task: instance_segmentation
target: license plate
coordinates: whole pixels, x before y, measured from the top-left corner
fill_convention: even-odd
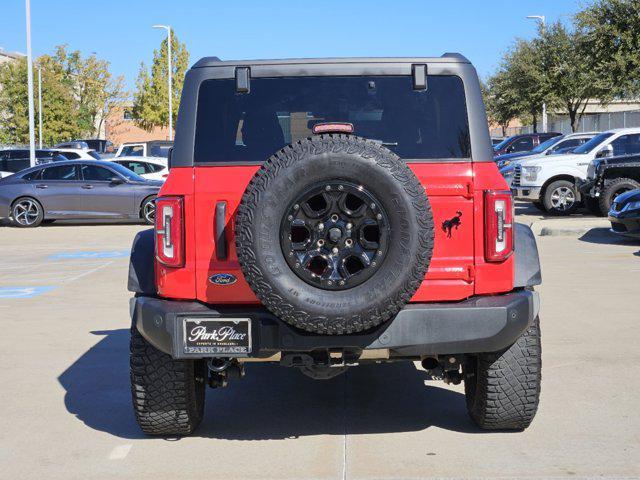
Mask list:
[[[251,334],[250,319],[223,319],[183,318],[184,332],[184,353],[190,353],[220,355],[244,355],[251,352]]]

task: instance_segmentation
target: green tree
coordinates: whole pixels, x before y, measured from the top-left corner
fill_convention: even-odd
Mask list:
[[[98,59],[93,55],[84,60],[78,51],[68,52],[65,46],[58,46],[53,55],[43,55],[36,60],[35,65],[42,69],[43,144],[51,144],[85,136],[95,136],[99,133],[102,121],[109,110],[123,104],[126,99],[123,77],[113,79],[108,69],[108,62]],[[0,114],[2,118],[2,125],[0,129],[0,143],[23,144],[28,142],[28,113],[27,68],[26,58],[0,65]],[[36,90],[34,97],[37,136],[38,103]]]
[[[597,99],[605,105],[611,98],[612,90],[609,85],[605,84],[595,71],[591,67],[592,61],[581,32],[568,30],[562,23],[556,22],[541,30],[539,37],[535,41],[540,54],[540,60],[546,80],[544,87],[548,96],[552,96],[560,107],[566,110],[571,123],[572,130],[576,131],[590,99]]]
[[[577,14],[576,21],[578,30],[581,34],[583,47],[589,54],[590,63],[589,67],[596,73],[599,88],[605,90],[610,89],[610,95],[640,95],[640,0],[598,0],[593,4]]]
[[[168,50],[166,37],[162,42],[159,50],[154,50],[150,72],[142,62],[136,84],[136,90],[134,97],[133,114],[136,124],[148,131],[156,127],[167,126],[169,117],[168,106],[168,73],[167,68]],[[179,107],[180,97],[189,60],[189,54],[185,46],[172,31],[171,39],[172,55],[172,97],[173,119],[177,117]]]
[[[509,80],[507,74],[504,70],[500,70],[488,79],[486,86],[482,85],[483,95],[489,121],[500,126],[502,130],[502,135],[506,136],[507,127],[511,121],[518,117],[521,113],[517,90],[514,90],[513,86]]]
[[[27,64],[26,59],[20,59],[14,62],[8,62],[0,65],[0,144],[4,144],[25,143],[25,138],[28,142],[28,127],[27,104],[28,97],[27,88]]]

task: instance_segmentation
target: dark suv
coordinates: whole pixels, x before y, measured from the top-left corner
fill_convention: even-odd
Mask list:
[[[319,380],[330,379],[356,365],[418,360],[431,374],[454,384],[464,381],[469,415],[483,429],[525,429],[537,410],[541,375],[538,284],[542,283],[535,240],[529,227],[514,223],[511,193],[494,162],[479,82],[474,66],[458,53],[434,58],[373,58],[237,61],[203,58],[188,71],[184,84],[169,175],[158,197],[155,229],[138,234],[133,244],[128,285],[132,292],[131,377],[134,410],[143,432],[162,435],[190,434],[202,419],[206,385],[218,388],[243,375],[247,362],[274,362]]]
[[[561,135],[560,133],[552,132],[546,133],[535,133],[514,135],[505,139],[501,142],[493,146],[493,155],[496,156],[500,155],[530,151],[542,143],[551,138]]]

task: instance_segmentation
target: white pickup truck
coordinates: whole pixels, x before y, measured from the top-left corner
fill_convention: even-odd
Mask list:
[[[516,199],[530,201],[540,209],[554,215],[567,215],[573,213],[580,205],[581,199],[575,185],[575,179],[586,180],[588,165],[596,158],[640,153],[640,128],[626,128],[602,132],[574,150],[571,154],[528,157],[516,160],[500,171],[508,182]]]

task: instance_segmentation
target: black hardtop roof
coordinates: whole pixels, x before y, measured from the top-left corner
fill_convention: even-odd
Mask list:
[[[223,60],[214,56],[202,58],[193,65],[192,68],[234,66],[271,65],[325,64],[373,63],[406,63],[410,64],[433,63],[470,63],[469,59],[458,53],[446,53],[439,57],[355,57],[333,58],[304,58],[282,59],[244,60]]]

